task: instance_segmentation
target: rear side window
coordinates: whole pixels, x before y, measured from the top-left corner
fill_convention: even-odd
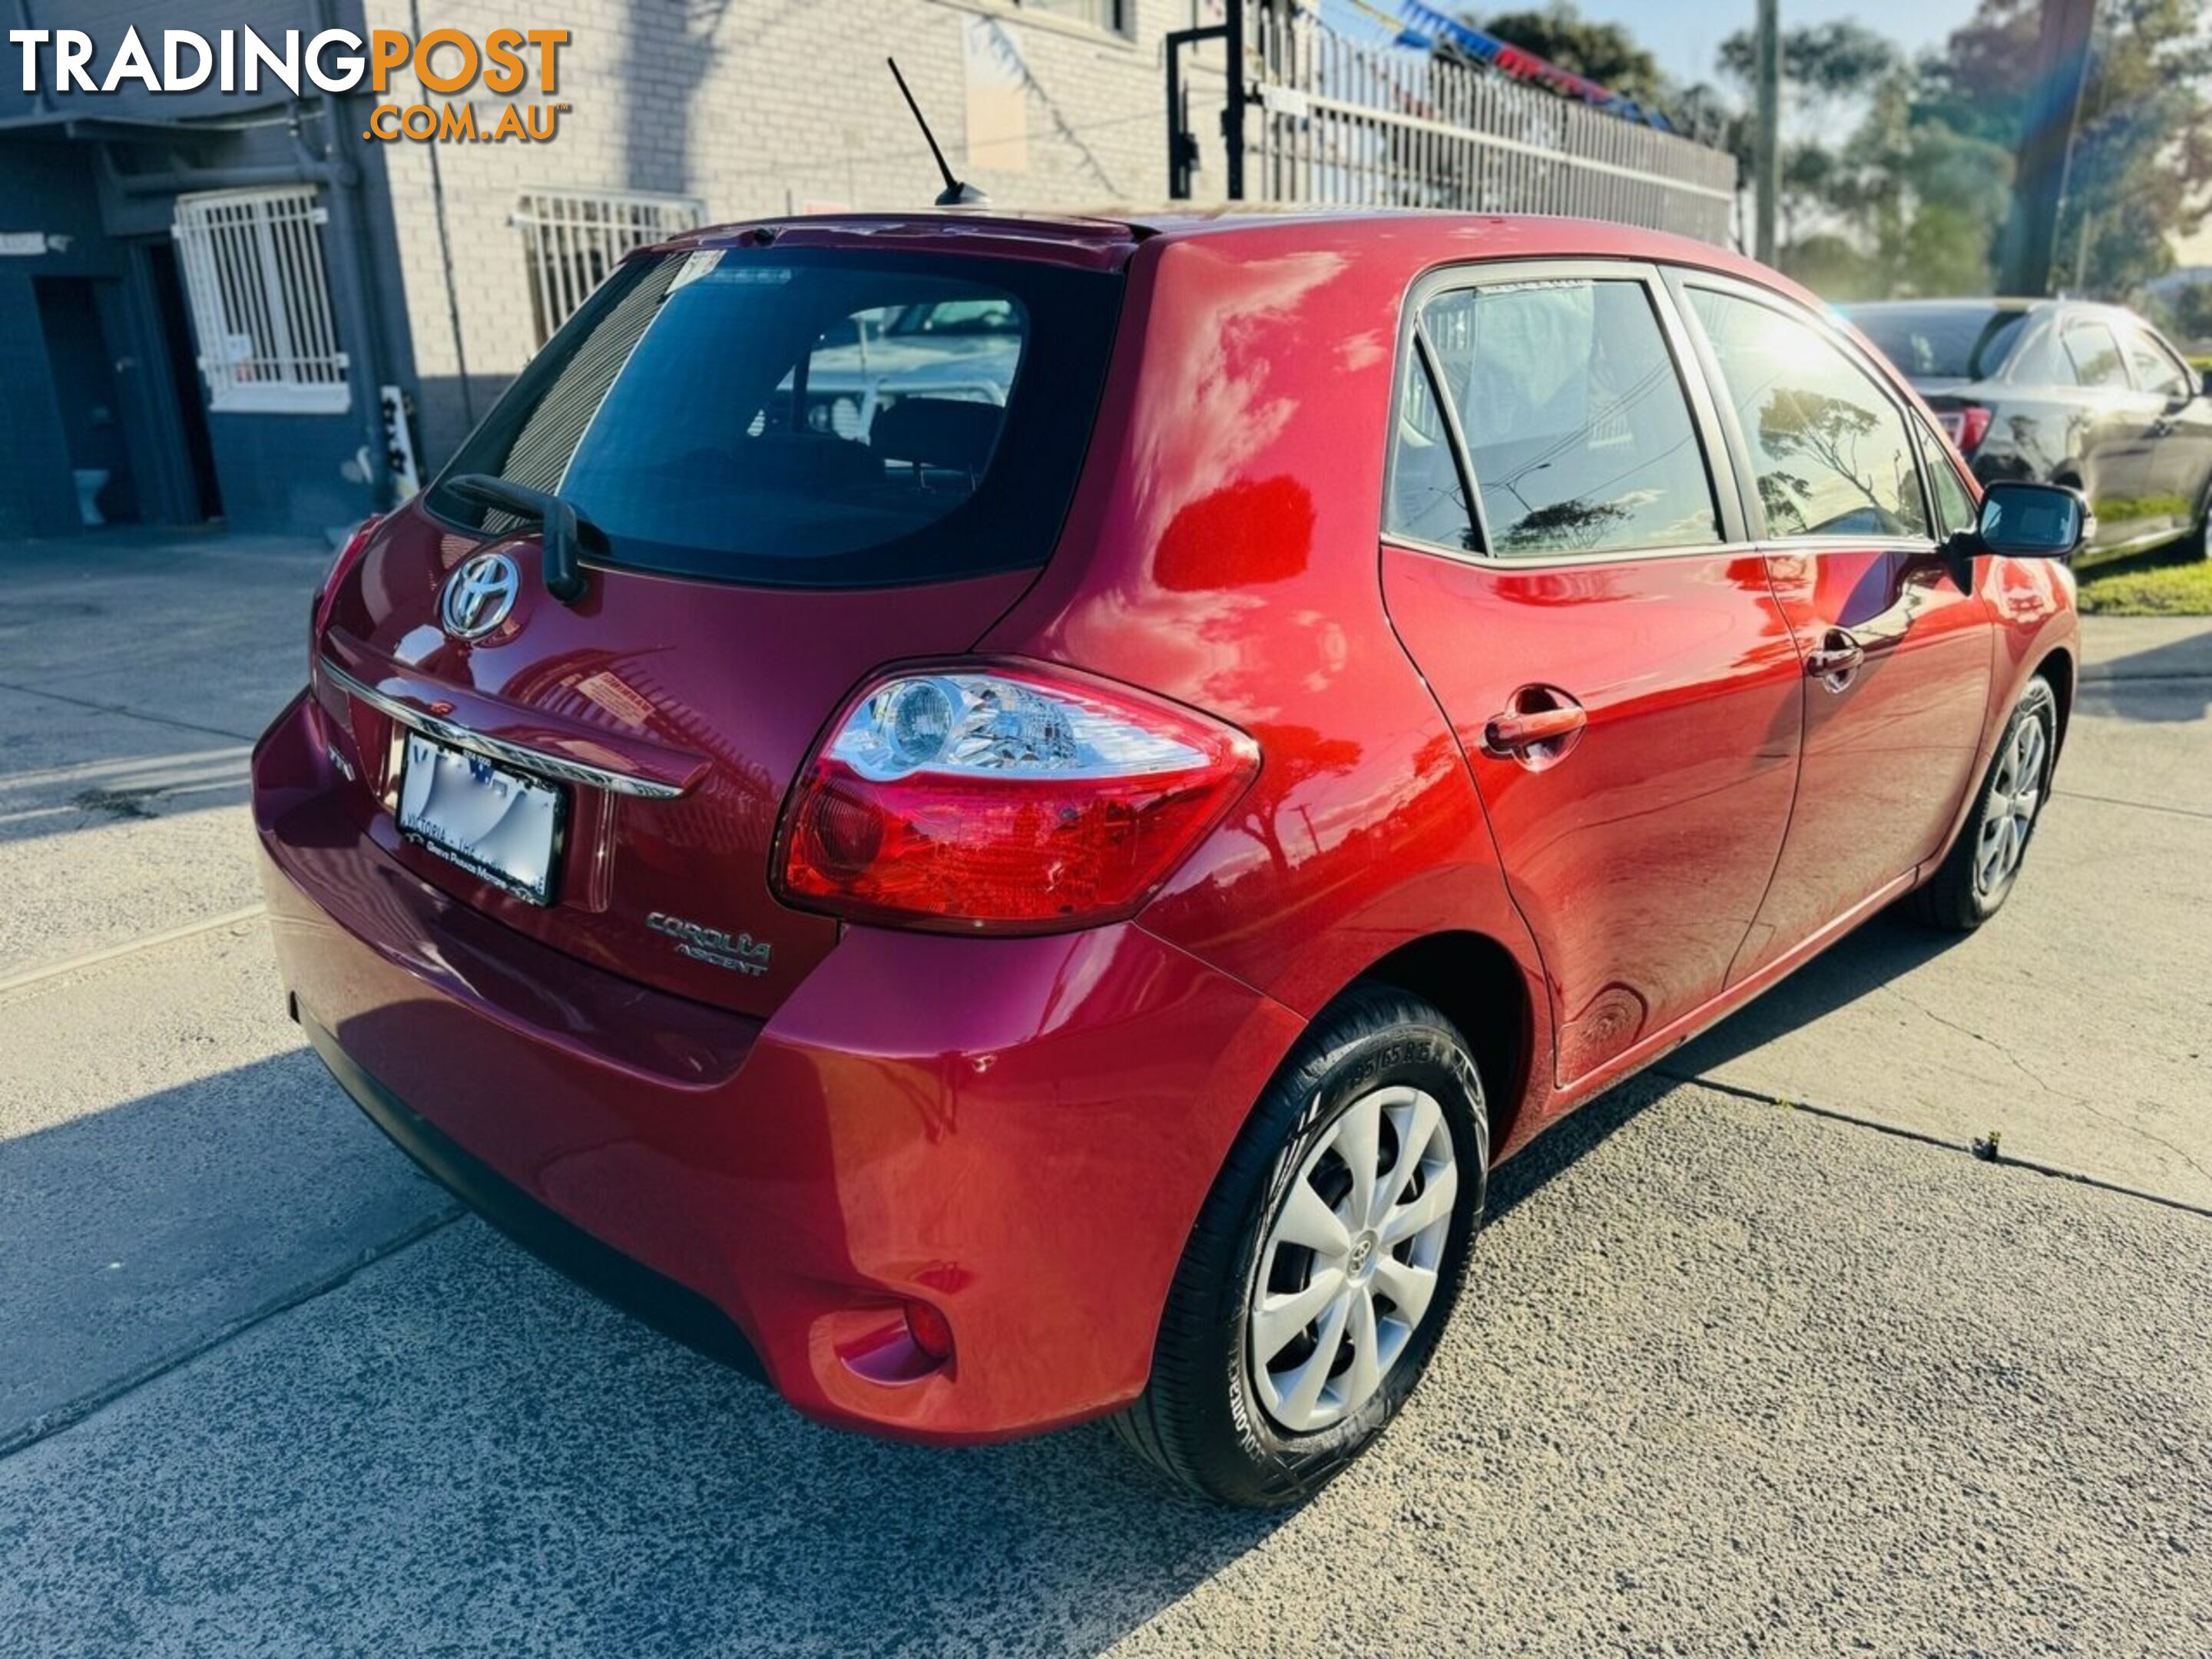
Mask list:
[[[1116,276],[970,258],[741,248],[647,256],[626,264],[556,337],[459,452],[446,474],[487,473],[563,495],[605,537],[605,563],[676,574],[781,586],[838,586],[930,581],[1042,563],[1056,538],[1088,441],[1119,301]],[[428,503],[441,516],[494,534],[512,526],[505,515],[459,501],[440,483]]]
[[[1887,306],[1851,313],[1851,319],[1897,368],[1911,379],[1984,379],[2001,372],[2023,333],[2027,312],[1966,306]]]
[[[1690,290],[1693,311],[1711,344],[1747,450],[1770,536],[1927,536],[1929,526],[1905,417],[1871,376],[1814,326],[1763,303],[1698,287]]]
[[[2191,396],[2191,378],[2166,349],[2141,330],[2130,329],[2126,332],[2126,349],[2135,380],[2139,389],[2172,401]]]
[[[2109,327],[2100,323],[2078,322],[2066,325],[2061,336],[2063,351],[2075,383],[2084,387],[2127,390],[2130,384],[2123,364],[2118,343]]]
[[[1399,534],[1451,547],[1486,542],[1487,552],[1510,557],[1717,544],[1721,535],[1711,485],[1683,387],[1644,285],[1634,280],[1561,279],[1488,285],[1443,294],[1424,305],[1419,320],[1462,433],[1480,509],[1480,532],[1469,521],[1434,391],[1424,373],[1407,373],[1394,445],[1390,527]]]
[[[1392,533],[1427,543],[1468,551],[1481,551],[1481,541],[1463,485],[1437,392],[1425,362],[1407,365],[1397,410],[1386,528]]]

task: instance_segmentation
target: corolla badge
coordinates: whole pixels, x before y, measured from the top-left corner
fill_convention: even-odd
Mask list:
[[[747,933],[734,936],[657,910],[647,916],[646,925],[678,940],[678,953],[723,969],[752,976],[765,975],[771,956],[772,945],[766,940],[757,941]]]
[[[459,640],[474,640],[490,633],[507,619],[519,594],[519,570],[514,560],[503,553],[478,553],[456,568],[444,587],[440,607],[441,621],[447,632]]]

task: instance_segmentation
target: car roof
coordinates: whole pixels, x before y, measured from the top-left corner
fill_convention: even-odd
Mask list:
[[[1712,244],[1614,222],[1556,216],[1441,212],[1433,210],[1234,205],[1212,209],[1175,204],[1155,210],[1124,205],[1079,213],[973,209],[769,217],[693,230],[658,246],[677,250],[758,246],[819,247],[865,246],[1024,258],[1105,270],[1120,270],[1146,244],[1249,238],[1278,245],[1309,240],[1340,246],[1370,240],[1424,264],[1497,258],[1608,258],[1682,264],[1735,274],[1796,295],[1816,307],[1823,303],[1776,272]]]
[[[2013,296],[1948,296],[1845,302],[1839,307],[1850,314],[1916,311],[2025,312],[2058,303],[2049,300]]]
[[[1847,303],[1838,307],[1852,318],[1887,314],[1949,311],[2076,316],[2142,324],[2144,319],[2126,307],[2106,302],[2062,296],[2040,299],[2018,296],[1905,299]]]

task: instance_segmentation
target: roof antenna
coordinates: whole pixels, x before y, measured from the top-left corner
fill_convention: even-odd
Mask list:
[[[979,206],[988,204],[988,198],[981,189],[956,179],[894,58],[887,57],[886,61],[899,88],[922,132],[946,186],[934,199],[938,207]]]

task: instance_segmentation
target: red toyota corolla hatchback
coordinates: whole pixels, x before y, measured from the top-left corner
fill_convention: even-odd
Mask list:
[[[527,368],[431,489],[349,545],[314,604],[311,683],[257,749],[253,800],[279,954],[297,1019],[341,1083],[434,1176],[569,1270],[836,1424],[938,1443],[1006,1437],[1109,1413],[1143,1455],[1216,1498],[1264,1505],[1307,1492],[1371,1440],[1418,1382],[1454,1307],[1491,1167],[1574,1105],[1686,1039],[1896,898],[1965,929],[2003,903],[2046,793],[2076,671],[2069,552],[2085,512],[2069,491],[1972,483],[1911,394],[1857,338],[1784,279],[1708,246],[1599,224],[1428,215],[1133,222],[953,215],[774,222],[702,233],[630,257]]]

